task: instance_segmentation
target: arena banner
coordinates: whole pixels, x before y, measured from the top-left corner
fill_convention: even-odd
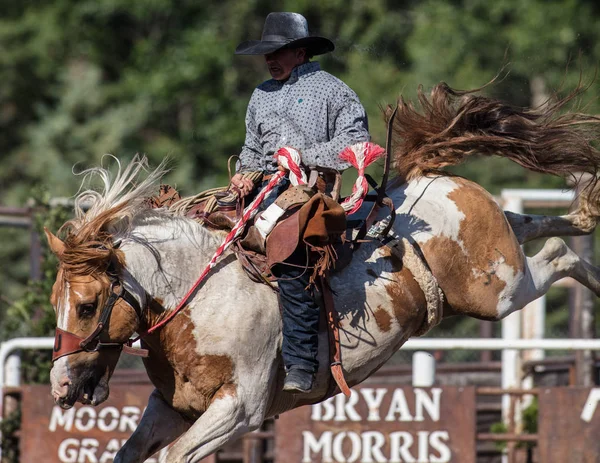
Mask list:
[[[304,407],[282,414],[276,422],[275,462],[298,463],[400,463],[404,462],[437,463],[453,462],[475,463],[476,447],[475,441],[476,427],[475,387],[438,387],[428,388],[396,387],[386,384],[354,387],[350,399],[340,394],[320,404]]]
[[[109,400],[97,407],[79,404],[68,410],[64,410],[54,404],[49,386],[22,386],[22,405],[21,454],[20,462],[76,463],[111,463],[116,453],[137,426],[144,410],[153,387],[147,384],[111,384]],[[158,463],[158,456],[147,460],[148,463]]]
[[[541,462],[593,463],[600,461],[600,388],[561,387],[542,388],[539,393],[538,432],[539,438],[539,456]]]

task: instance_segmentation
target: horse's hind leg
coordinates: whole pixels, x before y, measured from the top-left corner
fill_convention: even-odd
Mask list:
[[[504,297],[498,308],[498,319],[502,318],[516,310],[520,309],[530,302],[545,294],[554,282],[565,277],[572,277],[591,290],[600,297],[600,269],[582,259],[568,247],[562,239],[554,237],[548,240],[541,251],[533,257],[526,259],[526,277],[513,290],[511,297]]]
[[[164,447],[172,442],[190,428],[190,423],[185,421],[183,417],[165,402],[158,391],[154,390],[149,399],[148,405],[137,428],[117,454],[114,461],[116,463],[141,463]]]
[[[525,214],[521,214],[505,211],[505,215],[519,243],[522,244],[538,238],[558,236],[577,236],[591,233],[594,229],[596,225],[596,221],[577,213],[570,214],[563,216],[549,216]]]
[[[537,238],[557,236],[575,236],[589,234],[594,230],[600,219],[600,206],[589,198],[596,198],[600,193],[600,184],[595,186],[592,191],[586,191],[579,196],[579,207],[573,212],[567,215],[561,216],[547,216],[539,215],[521,214],[505,211],[505,215],[520,244],[530,241]]]

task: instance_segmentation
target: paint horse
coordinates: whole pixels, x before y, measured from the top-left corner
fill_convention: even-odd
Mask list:
[[[394,126],[394,163],[398,175],[387,190],[398,210],[392,233],[407,240],[422,257],[443,294],[443,317],[460,314],[497,321],[546,293],[552,282],[570,276],[600,295],[600,268],[582,260],[555,235],[590,234],[600,218],[597,183],[600,164],[600,154],[590,143],[597,136],[600,119],[579,114],[557,112],[569,98],[536,110],[515,108],[499,101],[452,89],[441,83],[427,96],[420,92],[418,106],[401,100]],[[76,199],[76,217],[65,225],[63,240],[47,231],[50,246],[60,262],[51,300],[57,315],[57,339],[64,343],[50,373],[55,402],[65,409],[77,402],[96,405],[108,398],[108,383],[123,346],[134,332],[143,333],[166,317],[182,299],[223,239],[223,235],[164,209],[149,209],[144,201],[155,192],[163,167],[138,178],[145,169],[144,160],[136,159],[112,178],[106,169],[92,169],[103,181],[104,189],[83,191]],[[234,254],[226,254],[183,311],[155,333],[142,336],[142,345],[151,352],[144,365],[155,388],[137,429],[115,457],[116,462],[141,462],[170,443],[166,462],[197,462],[230,441],[257,428],[267,418],[305,404],[316,403],[331,394],[327,349],[322,349],[315,390],[307,395],[293,395],[282,392],[281,321],[276,294],[267,286],[250,282]],[[340,320],[343,370],[350,387],[366,379],[427,322],[427,296],[403,257],[375,239],[359,246],[349,266],[332,276],[331,283]],[[507,157],[532,170],[560,175],[584,172],[592,179],[579,198],[577,210],[565,216],[553,217],[504,213],[489,193],[469,180],[443,173],[442,167],[458,163],[473,153]],[[551,237],[537,255],[527,258],[519,245],[539,237]],[[85,202],[91,207],[84,213],[80,205]],[[319,346],[328,345],[322,335]],[[110,316],[103,315],[110,304]]]

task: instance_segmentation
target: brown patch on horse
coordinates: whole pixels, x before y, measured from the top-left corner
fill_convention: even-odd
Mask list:
[[[237,386],[234,384],[230,383],[222,386],[214,395],[211,401],[211,403],[217,400],[222,399],[228,397],[235,396],[237,392]]]
[[[381,331],[385,332],[389,332],[391,328],[391,317],[387,311],[383,307],[379,306],[374,313],[374,317],[378,327]]]
[[[142,328],[146,330],[150,327],[155,325],[159,323],[164,317],[166,313],[166,309],[164,306],[164,301],[160,298],[151,298],[148,296],[146,307],[143,309],[144,315],[144,322]]]
[[[465,216],[461,222],[458,237],[468,251],[467,255],[456,240],[445,236],[434,237],[422,245],[422,249],[432,270],[445,294],[448,304],[456,311],[462,314],[487,319],[496,319],[499,296],[507,283],[498,276],[497,271],[501,265],[510,267],[514,273],[524,270],[525,261],[518,242],[512,232],[503,212],[488,193],[480,186],[459,177],[452,179],[459,187],[447,196]]]
[[[127,302],[120,298],[116,302],[111,315],[108,330],[109,339],[113,342],[125,342],[131,337],[133,333],[139,330],[139,321],[138,316],[134,308],[130,306]]]
[[[408,329],[409,326],[414,326],[415,330],[425,317],[427,305],[423,292],[410,271],[404,269],[394,276],[394,280],[385,286],[387,292],[391,299],[395,318],[400,326],[404,329]]]
[[[411,271],[404,267],[402,262],[397,256],[390,252],[389,248],[385,247],[379,249],[385,257],[387,253],[392,264],[392,277],[389,282],[384,286],[391,300],[394,316],[400,326],[404,329],[409,330],[411,326],[416,329],[420,326],[426,315],[427,304],[424,293],[415,279]]]
[[[168,403],[189,419],[195,420],[204,413],[211,403],[218,398],[237,393],[233,378],[234,366],[231,358],[226,355],[199,355],[196,349],[196,341],[193,335],[194,326],[190,316],[184,310],[173,319],[158,334],[154,334],[145,339],[152,349],[151,355],[152,361],[145,361],[146,369],[151,380]]]

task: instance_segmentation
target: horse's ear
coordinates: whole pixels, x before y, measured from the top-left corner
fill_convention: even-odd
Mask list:
[[[53,234],[44,226],[44,230],[48,241],[49,246],[51,250],[57,257],[61,257],[65,250],[65,245],[63,241]]]

